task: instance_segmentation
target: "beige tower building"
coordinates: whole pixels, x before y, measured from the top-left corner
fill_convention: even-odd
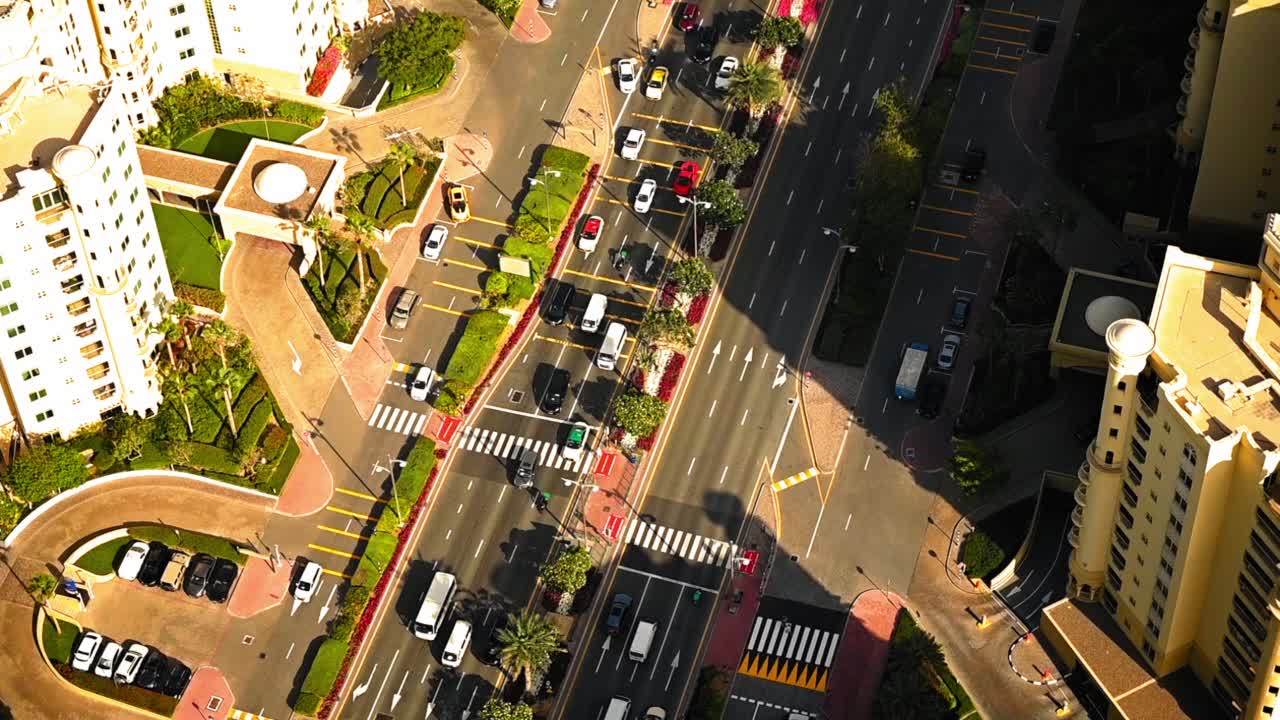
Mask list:
[[[1080,471],[1069,541],[1071,548],[1068,598],[1046,609],[1042,628],[1068,669],[1085,670],[1111,702],[1111,717],[1172,719],[1224,716],[1260,720],[1280,715],[1280,482],[1280,215],[1270,215],[1259,267],[1235,265],[1168,249],[1148,326],[1137,320],[1118,320],[1108,328],[1109,367],[1098,429]]]

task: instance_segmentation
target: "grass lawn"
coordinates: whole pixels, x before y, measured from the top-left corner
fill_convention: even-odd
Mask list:
[[[553,238],[558,235],[561,225],[572,209],[584,182],[584,175],[561,170],[558,177],[547,172],[540,172],[539,176],[544,179],[536,186],[528,190],[520,206],[520,214],[532,217],[546,230],[548,237]]]
[[[878,720],[912,715],[955,719],[980,718],[970,697],[946,664],[944,655],[942,663],[936,665],[917,654],[917,650],[927,641],[936,645],[936,641],[917,625],[909,612],[901,610],[892,636],[885,670],[872,709],[872,717]],[[904,689],[904,685],[914,685],[915,691],[900,698],[885,694],[885,688]],[[890,676],[909,674],[906,678],[899,679]],[[902,707],[903,702],[915,707]],[[907,678],[913,682],[904,683]]]
[[[216,558],[227,559],[242,565],[247,561],[247,556],[239,550],[235,544],[225,538],[187,530],[180,530],[170,527],[158,526],[137,526],[129,529],[130,540],[159,541],[172,548],[179,548],[195,553],[206,553]]]
[[[56,625],[50,617],[46,615],[42,629],[43,641],[47,655],[53,662],[69,663],[79,631],[77,626],[69,622],[63,621]]]
[[[335,339],[341,342],[352,342],[369,309],[378,289],[386,276],[387,269],[375,252],[362,252],[365,265],[366,281],[364,295],[359,294],[359,270],[355,263],[356,253],[348,246],[336,251],[326,249],[323,259],[323,267],[313,267],[303,279],[303,283]]]
[[[247,120],[230,123],[203,131],[189,138],[177,146],[177,150],[231,163],[238,162],[252,138],[261,138],[289,144],[313,129],[307,125],[279,120]]]
[[[220,273],[222,262],[211,240],[215,227],[211,216],[193,211],[162,204],[151,203],[160,237],[162,247],[172,278],[176,282],[220,291]]]
[[[99,575],[107,575],[115,572],[115,561],[122,548],[134,540],[129,537],[123,537],[105,543],[91,550],[79,559],[75,564],[87,571]]]

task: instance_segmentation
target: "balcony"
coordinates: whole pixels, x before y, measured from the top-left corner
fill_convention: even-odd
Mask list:
[[[56,233],[46,236],[46,240],[47,246],[51,249],[59,249],[67,245],[69,242],[70,235],[68,231],[63,230]]]
[[[73,317],[77,317],[89,311],[90,307],[90,300],[87,298],[83,298],[67,305],[67,313]]]
[[[1072,548],[1079,548],[1080,544],[1079,531],[1079,527],[1073,527],[1069,533],[1067,539]]]
[[[77,336],[81,338],[85,338],[93,334],[97,329],[97,323],[96,319],[79,324],[75,327],[74,331]]]
[[[1082,462],[1078,470],[1077,475],[1081,487],[1086,487],[1090,484],[1089,463],[1087,460]]]
[[[1180,89],[1183,95],[1190,95],[1193,89],[1192,80],[1192,74],[1186,73],[1180,82]]]
[[[102,341],[98,341],[90,345],[81,348],[80,351],[83,359],[93,359],[102,355],[105,349]]]
[[[1221,33],[1225,28],[1225,23],[1224,14],[1220,11],[1215,11],[1211,13],[1207,5],[1199,11],[1197,18],[1200,28],[1208,32]]]
[[[1200,30],[1197,26],[1191,32],[1188,39],[1189,45],[1194,49],[1198,49],[1200,45]]]
[[[1077,505],[1073,510],[1071,514],[1071,521],[1076,528],[1083,526],[1083,515],[1082,508]]]
[[[55,258],[52,262],[53,266],[60,272],[68,271],[74,268],[76,264],[76,253],[70,252]]]
[[[1184,69],[1188,72],[1193,72],[1195,67],[1196,54],[1196,50],[1190,50],[1184,58]]]
[[[1076,488],[1074,495],[1074,498],[1078,506],[1082,508],[1087,504],[1086,495],[1087,497],[1087,486],[1081,485]]]
[[[108,383],[107,385],[97,388],[93,391],[95,399],[102,401],[107,399],[116,394],[116,385],[113,383]]]
[[[1186,95],[1180,97],[1175,106],[1177,114],[1181,117],[1185,117],[1187,114],[1188,99]]]

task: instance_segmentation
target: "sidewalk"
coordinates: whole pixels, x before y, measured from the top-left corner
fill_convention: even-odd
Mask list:
[[[890,641],[899,612],[905,609],[902,598],[896,594],[874,589],[862,592],[853,603],[831,672],[831,678],[842,678],[842,682],[832,683],[825,699],[827,717],[845,720],[863,720],[871,717],[871,708],[885,668]]]
[[[535,44],[543,42],[551,36],[551,30],[541,15],[538,11],[538,0],[524,0],[510,29],[511,37],[519,42],[529,44]]]

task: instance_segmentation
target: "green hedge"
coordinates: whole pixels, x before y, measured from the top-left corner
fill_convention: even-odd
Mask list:
[[[446,377],[473,387],[479,380],[498,350],[498,340],[508,324],[507,317],[498,311],[480,310],[471,315],[445,371]]]
[[[240,433],[238,440],[238,446],[242,448],[252,448],[257,447],[259,441],[267,426],[272,420],[273,414],[271,405],[267,402],[259,402],[249,417],[239,429]]]
[[[124,546],[132,542],[131,538],[123,537],[104,543],[92,549],[74,563],[89,572],[99,575],[113,574],[115,570],[115,561]]]
[[[130,705],[168,717],[175,712],[180,699],[168,697],[133,685],[117,685],[112,679],[99,677],[91,673],[81,672],[73,669],[67,664],[56,665],[60,674],[76,686],[102,696],[114,699]]]
[[[987,579],[989,575],[1005,565],[1006,557],[1005,551],[993,539],[980,529],[976,529],[966,536],[962,550],[962,559],[966,567],[965,573],[971,578],[980,578]]]
[[[324,698],[310,693],[301,693],[294,702],[293,709],[300,714],[313,717],[317,715]]]
[[[553,245],[546,243],[531,242],[516,236],[510,236],[504,241],[503,248],[504,254],[529,260],[535,277],[540,277],[546,273],[554,256],[554,249]]]
[[[286,448],[273,468],[264,481],[266,487],[264,491],[279,495],[301,453],[301,448],[295,439],[290,435]]]
[[[199,287],[178,282],[173,282],[174,295],[179,299],[184,300],[194,305],[202,307],[221,313],[225,307],[226,297],[222,292],[212,289]]]
[[[212,445],[195,442],[190,442],[185,444],[190,456],[185,465],[194,469],[211,471],[233,475],[240,475],[242,467],[231,451]]]
[[[242,389],[233,404],[233,412],[236,419],[238,429],[244,426],[251,413],[261,404],[270,405],[260,402],[269,391],[264,378],[261,374],[256,374]],[[231,447],[235,439],[231,433],[230,424],[224,423],[217,434],[214,444],[220,447]]]
[[[325,111],[321,108],[289,100],[280,100],[275,103],[272,109],[272,116],[276,119],[291,121],[308,125],[314,128],[319,126],[325,118]]]
[[[130,537],[143,541],[159,541],[170,547],[178,548],[195,553],[203,552],[217,558],[227,559],[242,565],[247,561],[247,556],[243,553],[228,539],[187,530],[179,530],[171,527],[149,525],[128,528]]]
[[[77,625],[65,620],[56,625],[50,617],[46,614],[42,630],[42,638],[46,654],[53,663],[69,663],[74,649],[75,642],[79,634],[79,629]]]
[[[333,689],[343,662],[349,648],[349,644],[331,639],[326,639],[318,650],[304,679],[301,688],[301,693],[324,697]]]
[[[557,146],[551,145],[544,152],[542,156],[542,165],[551,168],[568,172],[572,174],[581,175],[585,174],[590,162],[590,157],[580,152]]]

